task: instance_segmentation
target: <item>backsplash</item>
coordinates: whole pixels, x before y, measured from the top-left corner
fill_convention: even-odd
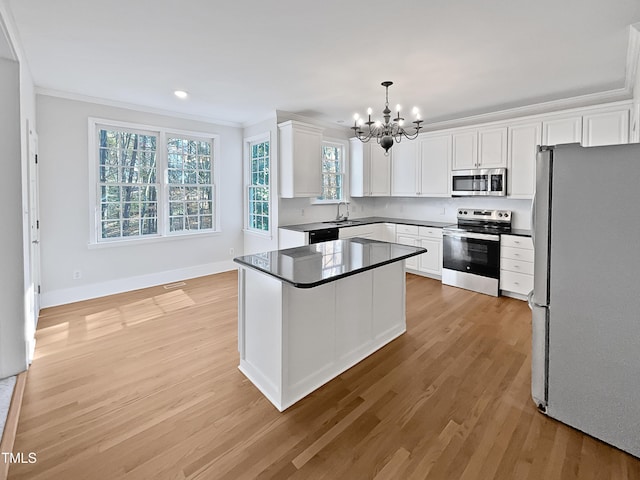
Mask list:
[[[420,198],[379,197],[375,198],[353,198],[349,204],[350,217],[354,218],[374,216],[428,220],[449,223],[457,223],[457,209],[462,208],[493,209],[511,210],[513,212],[512,227],[518,229],[530,229],[531,205],[531,200],[520,200],[504,198],[465,197],[449,198]],[[324,205],[311,204],[309,199],[302,198],[280,199],[279,220],[279,225],[289,225],[332,220],[336,217],[337,208],[336,204]],[[341,213],[345,213],[345,207],[341,205]]]

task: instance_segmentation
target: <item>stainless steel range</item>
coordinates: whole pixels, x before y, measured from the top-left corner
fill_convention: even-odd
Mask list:
[[[494,296],[499,296],[500,248],[500,233],[510,233],[512,212],[503,210],[491,210],[465,209],[458,209],[457,217],[458,221],[457,225],[448,226],[443,228],[443,260],[442,283],[467,289]]]

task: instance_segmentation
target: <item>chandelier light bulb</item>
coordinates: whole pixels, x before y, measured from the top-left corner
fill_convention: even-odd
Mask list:
[[[420,113],[416,113],[416,120],[421,120],[421,116]]]
[[[382,124],[380,120],[377,120],[374,125],[376,126],[374,127],[379,127],[377,128],[381,127]]]
[[[372,114],[372,109],[370,106],[367,110],[367,114],[370,115]]]
[[[396,106],[396,111],[399,112],[401,111],[401,106],[402,105],[398,104]]]
[[[401,119],[398,121],[398,125],[401,126],[405,125],[404,124],[404,120],[402,119]]]
[[[419,114],[419,110],[418,107],[414,106],[412,110],[412,112],[414,115],[418,115]]]
[[[356,121],[360,118],[358,113],[356,113],[353,115],[354,121]]]
[[[363,119],[361,118],[360,118],[357,120],[358,126],[362,126],[364,123]]]

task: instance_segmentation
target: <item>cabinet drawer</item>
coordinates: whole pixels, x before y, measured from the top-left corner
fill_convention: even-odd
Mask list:
[[[529,262],[534,262],[534,254],[533,250],[531,250],[520,248],[509,247],[501,245],[501,257],[504,258],[524,261]]]
[[[532,241],[530,237],[515,236],[509,235],[501,235],[501,246],[512,247],[527,249],[533,250],[533,245]]]
[[[501,258],[501,262],[500,266],[501,270],[503,270],[525,274],[529,275],[533,275],[534,271],[534,263],[506,258]]]
[[[524,295],[527,295],[533,288],[533,275],[529,275],[508,271],[501,270],[500,275],[500,289]]]
[[[442,238],[442,229],[438,228],[430,227],[424,227],[420,226],[418,229],[419,233],[419,236],[423,237],[439,239]]]
[[[376,228],[378,224],[370,224],[368,225],[363,225],[348,227],[341,227],[339,230],[339,238],[348,238],[360,236],[373,236]]]
[[[397,224],[396,229],[396,233],[399,234],[419,235],[419,230],[418,226],[413,225],[409,225]]]

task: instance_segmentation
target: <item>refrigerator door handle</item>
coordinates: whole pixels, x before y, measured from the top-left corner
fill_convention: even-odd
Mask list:
[[[531,235],[532,243],[535,248],[535,227],[536,205],[536,197],[535,186],[534,188],[534,192],[531,207],[531,217],[530,221]]]

